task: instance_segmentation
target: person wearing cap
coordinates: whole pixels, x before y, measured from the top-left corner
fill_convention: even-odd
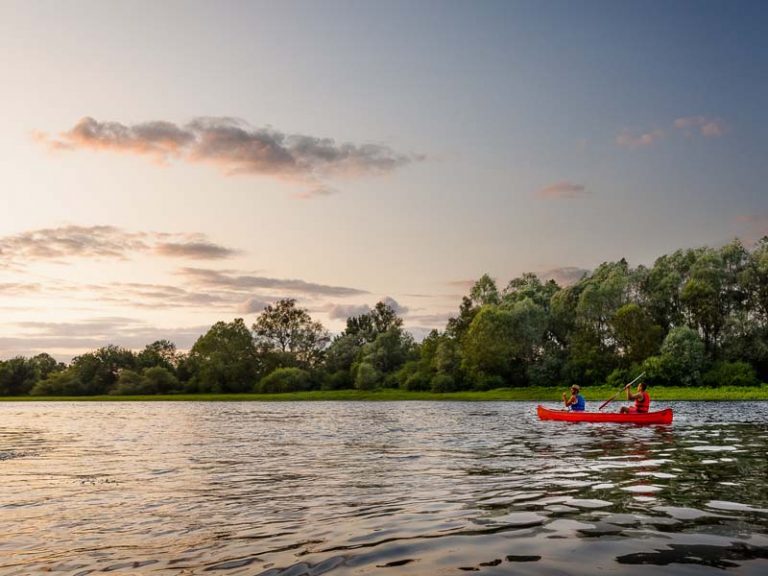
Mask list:
[[[569,398],[565,391],[562,396],[566,408],[570,409],[572,411],[584,411],[586,406],[585,398],[581,394],[579,385],[573,384],[570,389],[571,394]]]

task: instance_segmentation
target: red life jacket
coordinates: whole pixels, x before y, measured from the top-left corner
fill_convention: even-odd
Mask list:
[[[643,395],[635,400],[635,408],[638,413],[645,413],[649,411],[650,403],[650,395],[645,391],[643,391],[639,394]]]

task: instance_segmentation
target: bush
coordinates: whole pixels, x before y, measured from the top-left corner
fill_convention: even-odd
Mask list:
[[[417,372],[410,375],[405,382],[404,388],[409,391],[426,391],[430,390],[430,375],[422,372]]]
[[[457,391],[457,387],[455,379],[450,374],[436,374],[431,380],[430,386],[433,393],[448,393]]]
[[[255,388],[255,391],[261,393],[280,393],[305,391],[309,389],[310,385],[310,374],[306,371],[299,368],[278,368],[262,379]]]
[[[703,383],[707,386],[713,387],[728,386],[756,386],[760,383],[752,366],[746,362],[738,361],[732,362],[725,361],[715,363],[711,369],[704,374],[703,379]]]
[[[176,389],[179,385],[178,381],[174,375],[166,368],[159,366],[155,366],[145,370],[140,374],[131,370],[122,370],[119,374],[118,379],[116,384],[110,392],[111,395],[141,395],[164,394]]]
[[[43,396],[77,396],[88,395],[90,391],[82,382],[75,372],[71,370],[65,370],[65,371],[53,373],[47,378],[37,383],[30,392],[30,395]]]
[[[504,380],[501,376],[495,374],[477,373],[472,377],[473,389],[480,391],[486,391],[505,387],[506,384]]]
[[[350,373],[348,370],[339,370],[332,373],[327,373],[324,375],[321,387],[322,390],[332,390],[349,389],[354,388],[354,382]]]
[[[131,370],[121,370],[116,384],[110,392],[111,395],[145,395],[157,393],[157,389],[149,382],[145,382],[140,374]]]
[[[377,370],[373,365],[367,362],[362,362],[356,366],[355,375],[355,387],[359,390],[372,390],[378,387],[382,381],[383,377],[382,373]]]
[[[155,366],[150,368],[145,369],[142,374],[142,379],[145,386],[149,389],[155,389],[153,393],[166,394],[177,389],[180,386],[178,380],[171,371],[164,367],[160,366]]]

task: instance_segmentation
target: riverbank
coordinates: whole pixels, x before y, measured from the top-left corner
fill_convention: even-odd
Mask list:
[[[441,394],[426,392],[410,392],[397,389],[386,389],[371,391],[345,390],[304,392],[275,394],[186,394],[131,396],[49,397],[32,396],[18,397],[0,397],[0,401],[205,401],[526,401],[559,402],[565,387],[532,387],[528,388],[504,388],[481,392],[469,391]],[[725,387],[717,388],[695,387],[658,387],[649,389],[654,401],[673,401],[692,400],[715,401],[741,401],[768,400],[768,384],[754,387]],[[603,386],[585,388],[582,392],[589,403],[602,402],[616,393],[618,389]],[[626,400],[623,394],[616,401]]]

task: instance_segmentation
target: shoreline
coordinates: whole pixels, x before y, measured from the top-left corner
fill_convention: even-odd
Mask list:
[[[135,396],[108,395],[104,396],[68,396],[64,397],[42,396],[0,397],[0,402],[105,401],[109,402],[164,401],[182,402],[187,401],[212,402],[217,401],[248,401],[275,402],[298,401],[506,401],[534,401],[559,403],[565,387],[504,388],[481,392],[471,391],[448,393],[412,392],[395,389],[384,389],[371,391],[346,390],[297,392],[274,394],[178,394]],[[661,387],[648,389],[654,402],[677,401],[768,401],[768,383],[760,386],[708,388],[704,387]],[[589,403],[601,403],[616,393],[618,389],[602,386],[585,388],[581,391]],[[625,398],[617,398],[611,404],[620,405],[627,402]]]

